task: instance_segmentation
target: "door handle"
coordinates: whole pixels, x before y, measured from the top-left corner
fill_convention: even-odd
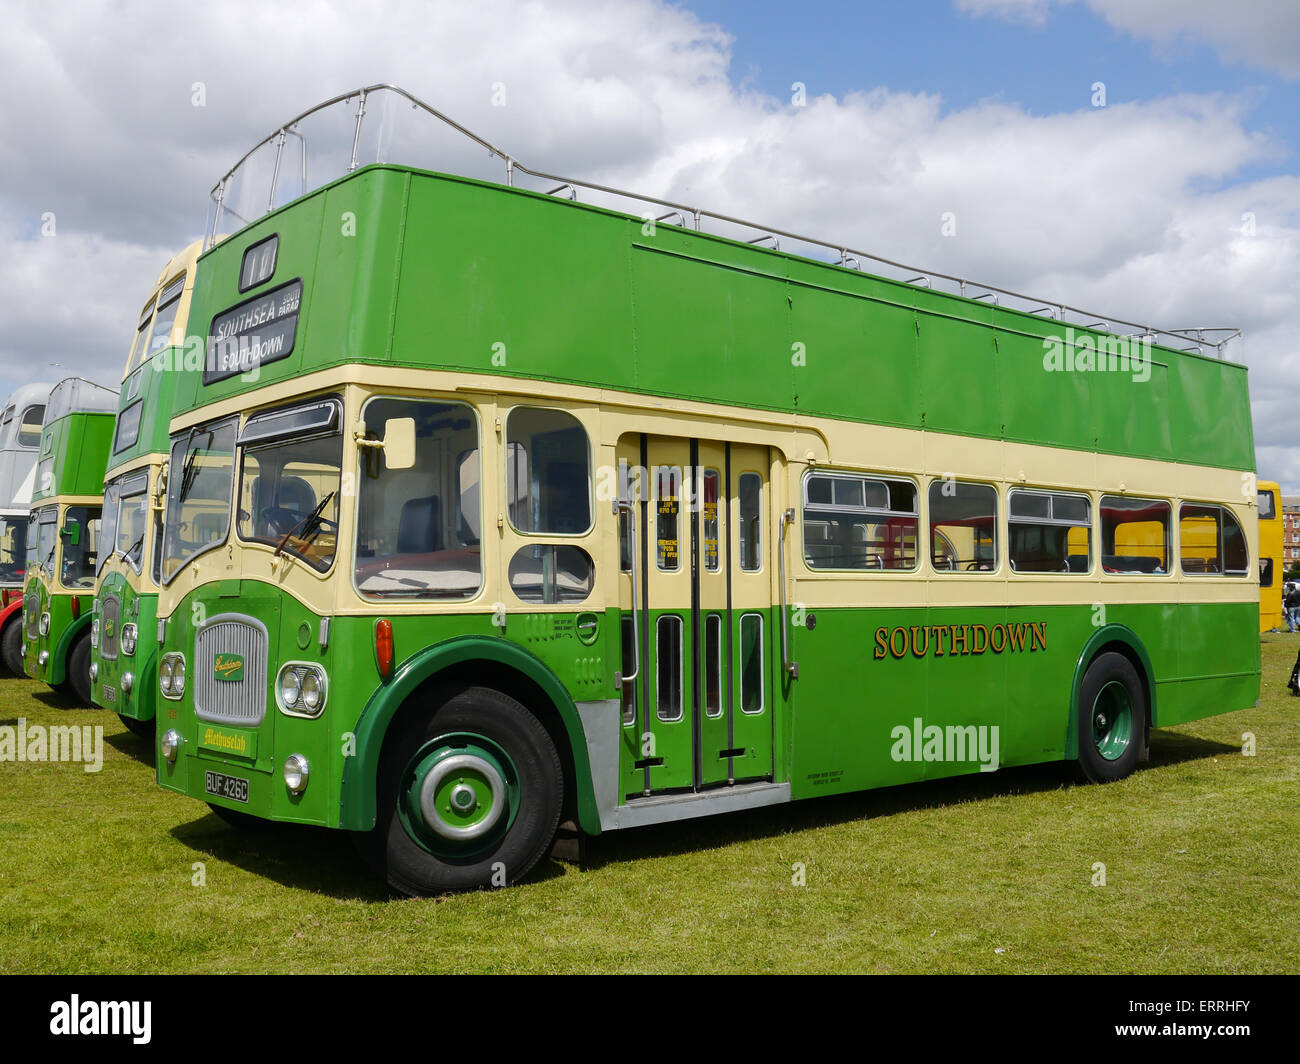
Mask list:
[[[617,519],[625,510],[629,518],[629,554],[632,582],[632,608],[634,655],[634,670],[629,674],[625,675],[620,672],[615,675],[616,687],[634,681],[640,674],[640,652],[641,648],[639,616],[640,612],[640,599],[638,573],[636,554],[637,531],[635,505],[630,501],[616,499],[613,504],[613,511]]]
[[[789,508],[781,514],[779,537],[779,570],[781,618],[780,625],[782,668],[792,678],[797,680],[799,673],[798,663],[790,660],[789,651],[787,595],[786,552],[786,529],[795,521],[795,512],[793,508]]]

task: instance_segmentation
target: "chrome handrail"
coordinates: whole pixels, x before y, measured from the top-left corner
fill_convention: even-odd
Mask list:
[[[636,552],[636,526],[635,505],[631,500],[616,499],[613,503],[613,511],[617,519],[625,509],[629,516],[629,553],[632,582],[632,610],[634,653],[634,670],[629,675],[624,675],[620,672],[615,674],[615,685],[620,687],[637,679],[641,670],[641,645],[639,615],[641,610]]]
[[[799,667],[797,662],[790,660],[789,649],[788,624],[786,561],[786,529],[795,521],[795,510],[789,507],[781,515],[778,547],[779,557],[780,606],[781,612],[780,633],[782,665],[783,671],[793,679],[798,679]]]
[[[849,247],[654,196],[640,194],[527,167],[510,155],[402,88],[389,83],[377,83],[332,97],[294,117],[248,150],[211,190],[216,206],[212,227],[207,236],[208,248],[216,241],[228,182],[254,153],[283,133],[293,133],[293,127],[315,113],[342,102],[359,99],[353,142],[353,156],[349,171],[356,168],[366,97],[379,92],[393,92],[486,150],[505,164],[505,185],[513,188],[515,170],[537,179],[570,186],[575,193],[579,188],[619,198],[666,208],[692,218],[698,231],[703,218],[752,230],[770,239],[784,238],[834,253],[843,267],[848,269],[846,259],[851,256],[925,278],[931,290],[936,277],[956,286],[962,297],[968,284],[993,293],[1041,308],[1045,302],[1058,309],[1056,319],[1064,324],[1066,311],[1078,317],[1078,327],[1089,328],[1100,319],[1113,324],[1135,328],[1145,335],[1169,337],[1181,343],[1214,347],[1220,359],[1227,344],[1243,335],[1237,327],[1201,327],[1197,329],[1156,329],[1147,324],[1106,316],[1054,300],[1047,300],[1005,288],[922,268]],[[1220,341],[1205,338],[1204,333],[1225,333]]]

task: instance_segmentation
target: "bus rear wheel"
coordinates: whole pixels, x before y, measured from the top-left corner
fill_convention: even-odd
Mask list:
[[[0,635],[0,660],[8,671],[21,678],[25,675],[22,652],[22,624],[20,611],[10,620]]]
[[[519,701],[491,688],[467,687],[441,692],[432,712],[411,715],[387,741],[380,768],[377,822],[374,830],[356,837],[363,854],[395,891],[410,896],[428,896],[514,884],[530,872],[553,842],[561,811],[564,783],[558,754],[545,728]]]
[[[1128,776],[1137,764],[1143,743],[1147,718],[1146,700],[1141,680],[1132,662],[1122,654],[1110,652],[1098,656],[1088,668],[1081,686],[1078,707],[1078,765],[1085,778],[1094,783],[1111,782]]]

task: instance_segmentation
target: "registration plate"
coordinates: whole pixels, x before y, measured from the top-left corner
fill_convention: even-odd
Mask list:
[[[212,771],[205,771],[205,790],[208,794],[247,804],[249,795],[249,785],[247,780]]]
[[[103,685],[102,690],[102,695],[105,702],[111,703],[115,703],[117,699],[115,686],[107,685]]]

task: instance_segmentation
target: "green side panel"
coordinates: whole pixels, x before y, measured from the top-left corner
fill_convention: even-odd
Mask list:
[[[54,454],[50,484],[42,484],[39,472],[33,490],[33,507],[56,495],[82,496],[101,495],[104,489],[104,480],[116,417],[110,413],[72,413],[58,419],[43,428],[41,450],[38,461],[38,472],[50,453]]]
[[[1252,706],[1259,692],[1257,609],[1253,603],[1188,606],[1172,604],[1107,606],[1105,627],[1099,632],[1090,606],[851,610],[817,609],[815,630],[793,629],[793,651],[800,665],[793,726],[791,787],[796,798],[889,785],[981,770],[978,758],[955,761],[895,757],[900,728],[910,734],[919,726],[998,728],[998,766],[1027,764],[1074,757],[1074,705],[1084,668],[1098,648],[1112,641],[1125,641],[1153,675],[1157,727]],[[992,650],[996,625],[1016,631],[998,654]],[[983,648],[975,634],[977,625],[987,630]],[[1032,638],[1034,624],[1041,625],[1042,640]],[[966,633],[954,640],[954,626]]]
[[[200,258],[191,311],[192,331],[206,332],[214,316],[299,277],[303,287],[294,352],[253,374],[203,386],[199,373],[187,373],[178,390],[177,412],[340,363],[399,363],[586,384],[789,413],[797,412],[1251,471],[1255,464],[1245,366],[1153,346],[1150,378],[1114,370],[1048,371],[1045,341],[1066,331],[1060,322],[670,225],[649,231],[640,219],[524,190],[395,167],[369,166],[268,215]],[[279,259],[273,278],[249,294],[236,289],[245,248],[273,233],[280,234]],[[1076,340],[1101,335],[1076,329]]]

